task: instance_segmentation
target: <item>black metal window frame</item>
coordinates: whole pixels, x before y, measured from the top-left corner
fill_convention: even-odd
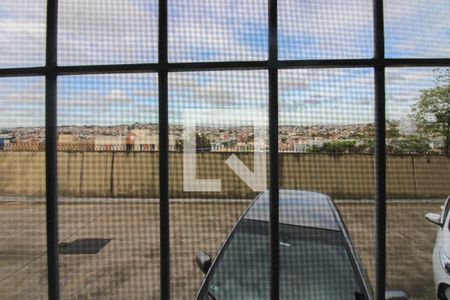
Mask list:
[[[57,66],[57,36],[58,0],[47,0],[46,43],[46,65],[41,67],[10,68],[0,69],[0,77],[31,76],[45,76],[45,106],[46,152],[46,204],[48,275],[48,299],[53,300],[59,299],[58,232],[57,150],[56,146],[57,134],[57,76],[64,75],[126,73],[158,73],[159,104],[160,182],[160,279],[161,299],[166,300],[170,299],[170,262],[169,221],[168,130],[168,72],[232,70],[267,70],[269,77],[269,144],[270,166],[270,243],[271,277],[270,296],[272,300],[279,299],[279,248],[278,215],[279,170],[278,159],[278,70],[296,68],[372,68],[374,72],[375,110],[375,188],[376,252],[375,259],[376,275],[375,282],[376,286],[374,299],[381,300],[385,298],[386,262],[386,169],[385,136],[385,69],[389,67],[431,67],[450,66],[450,58],[413,58],[407,59],[385,58],[383,0],[373,0],[374,29],[374,58],[364,59],[278,60],[277,0],[269,0],[268,12],[269,60],[259,61],[193,62],[179,63],[168,63],[168,33],[167,0],[159,0],[159,17],[158,63],[99,65]]]

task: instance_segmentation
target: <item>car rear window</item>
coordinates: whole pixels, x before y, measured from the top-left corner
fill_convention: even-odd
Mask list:
[[[361,299],[364,290],[355,270],[343,237],[340,231],[318,229],[280,224],[280,299],[306,299],[310,300],[319,299]],[[244,219],[239,225],[218,259],[206,282],[200,299],[234,299],[270,299],[270,272],[268,223],[264,222]]]

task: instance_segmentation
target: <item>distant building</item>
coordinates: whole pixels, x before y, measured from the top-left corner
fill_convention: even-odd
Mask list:
[[[293,146],[291,144],[285,143],[279,143],[278,146],[280,152],[292,152],[293,150]]]
[[[97,151],[125,151],[126,149],[126,141],[127,137],[125,136],[113,136],[99,135],[101,136],[96,136],[94,140],[94,150]]]
[[[58,143],[61,144],[71,144],[75,143],[76,139],[76,135],[70,134],[59,134],[58,137]]]
[[[135,129],[130,131],[131,134],[137,137],[140,137],[149,136],[150,134],[149,130],[145,129]]]
[[[307,145],[309,144],[303,143],[296,143],[298,144],[294,144],[294,152],[300,153],[304,153],[307,152],[309,146]]]
[[[134,147],[134,142],[136,135],[133,133],[128,133],[125,140],[125,150],[128,152],[132,151]]]
[[[294,144],[294,152],[303,153],[307,152],[310,147],[315,146],[322,147],[325,141],[321,139],[320,140],[316,139],[310,139],[312,140],[302,141],[304,142]]]
[[[157,151],[159,148],[159,136],[157,135],[147,135],[143,136],[135,136],[134,139],[134,151]]]
[[[250,146],[246,143],[238,143],[236,138],[230,138],[226,141],[223,137],[220,141],[211,142],[211,151],[214,152],[223,152],[244,151],[250,151]]]
[[[133,151],[159,151],[159,135],[155,134],[149,134],[149,130],[136,130],[140,132],[137,132],[133,130],[132,133],[137,135],[134,136]],[[169,151],[176,151],[176,139],[174,135],[169,135]],[[145,131],[147,134],[143,134]]]
[[[225,151],[225,147],[223,143],[221,142],[213,142],[215,143],[211,143],[211,151],[214,152],[221,152]]]
[[[110,136],[102,135],[94,137],[94,150],[97,151],[159,151],[159,135],[137,135],[131,132],[126,136]],[[176,151],[176,140],[173,136],[169,136],[169,151]]]
[[[267,151],[268,148],[266,143],[264,142],[255,142],[257,143],[249,142],[237,142],[234,140],[232,141],[223,141],[215,142],[211,143],[211,151],[214,152],[262,152]]]
[[[12,138],[10,135],[2,134],[0,134],[0,151],[4,150],[6,146],[7,148],[8,146],[9,145]]]
[[[263,152],[268,150],[268,144],[267,146],[266,142],[259,141],[254,143],[254,147],[253,147],[255,152],[259,152],[263,151]]]
[[[442,137],[435,137],[431,138],[429,145],[432,150],[434,151],[438,151],[444,148],[445,144],[444,138]]]

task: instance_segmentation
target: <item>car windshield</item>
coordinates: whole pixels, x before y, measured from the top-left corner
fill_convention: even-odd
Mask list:
[[[332,299],[350,300],[355,299],[365,299],[361,281],[356,274],[348,252],[342,232],[336,231],[286,225],[280,224],[280,299],[303,299],[307,300]],[[270,288],[269,231],[268,222],[243,219],[240,223],[211,271],[200,295],[200,299],[233,300],[269,299]]]

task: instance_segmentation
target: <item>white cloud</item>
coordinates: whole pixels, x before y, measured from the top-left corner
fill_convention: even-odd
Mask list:
[[[191,1],[175,0],[169,2],[169,61],[195,61],[202,60],[213,61],[236,60],[262,60],[267,58],[267,48],[266,41],[266,33],[260,32],[267,28],[267,1],[254,0],[246,1],[209,1],[197,0]],[[239,36],[246,33],[245,38]]]
[[[279,9],[279,28],[280,36],[285,38],[286,44],[280,44],[280,54],[283,59],[310,59],[333,58],[349,58],[370,57],[372,53],[373,26],[372,1],[366,0],[355,0],[339,1],[327,0],[309,1],[281,0],[278,5]]]
[[[158,96],[158,87],[156,86],[152,86],[154,87],[150,87],[147,89],[134,89],[132,92],[134,96],[148,98],[157,98]]]
[[[22,67],[43,65],[45,61],[45,0],[18,0],[14,1],[0,1],[0,68],[18,67]]]
[[[0,106],[2,109],[2,117],[0,120],[0,127],[40,126],[44,126],[45,122],[45,104],[44,79],[35,77],[21,78],[16,77],[12,78],[0,78]]]
[[[102,125],[119,124],[139,122],[153,122],[157,120],[157,104],[149,91],[155,86],[156,77],[152,74],[111,74],[107,75],[62,76],[59,81],[58,108],[58,125],[70,125],[74,124],[79,125],[93,124]]]
[[[218,71],[216,72],[194,72],[174,73],[169,75],[169,92],[173,95],[169,99],[172,105],[195,106],[213,107],[220,106],[240,106],[259,107],[268,105],[268,82],[267,73],[263,71]]]
[[[268,110],[254,108],[250,109],[224,108],[219,109],[215,108],[212,109],[208,108],[198,108],[196,109],[185,109],[181,110],[181,123],[188,126],[194,119],[197,126],[205,125],[208,126],[256,126],[264,128],[268,126],[269,119],[268,118]]]
[[[133,101],[128,95],[126,91],[119,89],[113,89],[106,95],[105,99],[105,102],[111,105],[117,104],[124,105],[128,104],[133,103]]]
[[[60,64],[66,65],[83,64],[135,63],[155,62],[157,57],[157,36],[158,32],[156,11],[152,6],[157,7],[154,0],[150,1],[149,7],[145,7],[146,1],[118,0],[59,0],[59,30],[58,37],[59,47],[58,56]]]
[[[450,2],[447,0],[435,0],[431,1],[415,0],[389,0],[385,2],[385,31],[387,51],[388,57],[450,57]]]
[[[408,115],[411,111],[411,106],[418,100],[421,90],[432,88],[434,85],[435,74],[431,68],[389,68],[386,72],[386,108],[388,117],[395,119],[403,119],[408,118]]]
[[[58,105],[63,108],[82,109],[88,108],[95,109],[103,109],[108,108],[119,105],[133,105],[133,99],[127,95],[127,91],[122,90],[118,89],[113,89],[106,94],[102,94],[95,90],[84,90],[76,93],[74,97],[69,99],[70,98],[60,97],[58,100]]]
[[[44,78],[33,77],[29,78],[2,78],[0,81],[0,92],[1,98],[0,103],[1,105],[16,106],[32,105],[37,106],[44,106],[45,102],[45,83]]]
[[[338,125],[355,124],[372,123],[374,120],[374,112],[373,105],[346,105],[329,103],[325,103],[321,105],[299,107],[286,111],[281,111],[279,117],[281,125],[293,125],[291,124],[300,125]]]
[[[157,37],[158,31],[157,0],[59,0],[59,63],[64,64],[91,64],[155,62],[157,55]],[[169,52],[171,61],[218,60],[266,59],[267,0],[234,1],[174,0],[169,2]],[[324,0],[310,1],[280,0],[279,5],[279,35],[292,40],[294,44],[280,45],[280,55],[284,58],[321,58],[366,57],[372,55],[373,23],[372,0],[352,0],[340,1]],[[448,0],[425,1],[386,0],[385,5],[385,15],[387,46],[387,53],[396,56],[448,57],[450,53],[450,13]],[[43,65],[45,56],[45,0],[17,0],[0,2],[0,67]]]
[[[300,124],[304,125],[319,124],[340,124],[363,123],[373,122],[374,115],[373,112],[374,103],[373,86],[373,74],[370,69],[312,69],[290,70],[280,71],[280,90],[279,95],[280,124]]]
[[[157,20],[156,1],[136,0],[59,0],[59,63],[66,64],[132,63],[155,61],[157,44]],[[172,0],[169,4],[169,53],[172,61],[216,60],[267,59],[266,46],[261,44],[267,24],[267,0],[236,1]],[[329,0],[308,1],[279,0],[279,34],[296,41],[286,52],[287,58],[334,58],[367,56],[372,50],[372,0],[333,1]],[[346,81],[339,81],[343,69],[330,69],[322,71],[312,70],[280,71],[279,89],[281,94],[291,90],[300,90],[304,92],[301,99],[294,97],[283,98],[283,105],[294,108],[301,103],[307,105],[310,116],[303,119],[316,120],[320,113],[324,117],[342,114],[350,120],[366,116],[373,90],[373,78],[369,73],[346,77]],[[450,56],[450,13],[448,0],[425,1],[419,0],[405,1],[385,0],[387,52],[400,56]],[[180,108],[188,106],[221,107],[267,107],[267,71],[247,72],[212,72],[207,76],[191,73],[170,74],[171,103]],[[16,0],[0,2],[0,67],[42,65],[45,57],[45,0]],[[80,89],[78,96],[58,99],[62,108],[68,105],[77,113],[88,116],[87,108],[113,109],[102,117],[120,118],[119,105],[131,106],[125,111],[139,116],[133,103],[135,97],[157,97],[156,84],[149,85],[149,90],[135,85],[133,80],[127,80],[105,92],[101,90],[101,83],[83,92],[83,82],[71,89]],[[387,73],[388,109],[396,116],[404,116],[421,90],[432,86],[432,72],[422,69],[389,69]],[[37,98],[32,90],[15,88],[11,82],[0,86],[0,90],[8,90],[9,107],[12,111],[14,103],[32,106]],[[359,85],[358,91],[351,88]]]

